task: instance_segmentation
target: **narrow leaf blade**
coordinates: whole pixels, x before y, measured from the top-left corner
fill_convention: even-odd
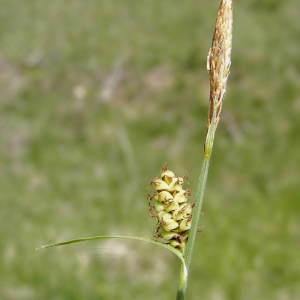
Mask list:
[[[37,250],[55,247],[59,246],[63,246],[72,244],[90,241],[96,240],[109,239],[120,239],[135,240],[149,243],[154,245],[159,246],[168,250],[177,256],[181,261],[182,262],[184,262],[184,259],[182,253],[176,249],[166,244],[161,243],[156,241],[149,238],[146,238],[134,236],[128,236],[116,235],[110,236],[101,235],[97,236],[93,236],[74,239],[64,241],[45,245],[42,246],[35,249]]]

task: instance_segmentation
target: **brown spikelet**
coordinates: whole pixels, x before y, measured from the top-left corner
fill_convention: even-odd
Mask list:
[[[231,61],[232,35],[232,0],[221,0],[218,12],[212,44],[208,56],[207,64],[210,80],[210,105],[208,123],[209,126],[213,121],[218,123],[222,106],[223,99],[226,89],[227,78],[228,78]]]

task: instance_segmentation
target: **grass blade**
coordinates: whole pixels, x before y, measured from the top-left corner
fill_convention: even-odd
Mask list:
[[[50,244],[47,244],[40,247],[37,247],[36,250],[38,250],[55,247],[59,246],[63,246],[72,244],[90,241],[96,240],[109,239],[120,239],[135,240],[145,242],[164,248],[168,250],[177,256],[184,265],[186,265],[185,264],[182,253],[176,249],[166,244],[161,243],[152,239],[134,236],[128,236],[116,235],[110,236],[100,235],[98,236],[93,236],[74,239],[64,241]]]

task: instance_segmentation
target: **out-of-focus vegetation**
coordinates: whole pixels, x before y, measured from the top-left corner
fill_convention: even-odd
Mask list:
[[[1,0],[0,19],[0,262],[0,298],[4,300],[61,299],[175,299],[178,265],[176,259],[163,250],[137,243],[122,241],[95,243],[35,252],[34,247],[49,242],[81,236],[114,233],[151,236],[153,222],[147,216],[146,196],[150,179],[158,173],[165,162],[179,174],[188,175],[192,192],[199,172],[208,105],[208,81],[205,67],[218,1],[177,0],[86,0],[61,1],[31,0],[25,1]],[[292,300],[300,297],[299,235],[300,231],[299,147],[300,105],[299,0],[247,0],[235,2],[235,16],[233,64],[222,120],[218,131],[205,202],[203,223],[193,263],[188,299]]]

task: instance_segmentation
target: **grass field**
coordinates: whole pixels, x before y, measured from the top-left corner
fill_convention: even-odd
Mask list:
[[[45,243],[87,235],[120,233],[151,237],[153,227],[152,220],[148,218],[146,195],[150,190],[149,182],[166,162],[177,174],[188,175],[190,188],[193,192],[200,167],[208,104],[208,81],[206,71],[206,56],[210,43],[218,1],[178,0],[79,0],[67,1],[51,0],[0,0],[0,281],[0,300],[125,299],[175,299],[178,265],[176,259],[164,251],[148,245],[118,241],[87,244],[35,252],[33,248]],[[221,122],[218,130],[205,201],[203,219],[193,263],[188,299],[193,300],[295,300],[300,298],[300,258],[299,254],[300,214],[299,168],[300,164],[300,89],[299,0],[247,0],[235,2],[234,44],[232,70]]]

